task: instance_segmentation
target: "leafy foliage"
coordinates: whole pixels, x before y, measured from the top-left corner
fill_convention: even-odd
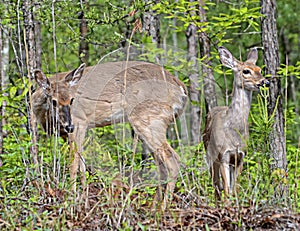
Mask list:
[[[30,155],[31,139],[28,129],[29,106],[28,101],[28,91],[31,86],[24,75],[25,64],[23,51],[22,22],[23,13],[18,1],[11,1],[7,4],[0,4],[1,20],[1,28],[6,30],[4,38],[8,39],[10,44],[9,63],[9,84],[2,87],[0,103],[5,112],[2,118],[4,135],[1,157],[2,164],[0,174],[0,227],[7,230],[69,230],[78,227],[89,228],[87,224],[110,229],[130,230],[166,227],[169,220],[177,229],[183,222],[196,220],[204,224],[203,215],[209,225],[204,226],[207,230],[215,224],[222,224],[224,229],[230,227],[239,228],[252,226],[244,226],[246,213],[241,217],[216,212],[215,208],[209,209],[215,204],[211,179],[206,165],[203,143],[193,146],[181,143],[178,139],[170,141],[182,158],[181,173],[177,183],[176,195],[170,209],[164,214],[154,213],[149,210],[157,183],[153,161],[150,156],[143,170],[140,164],[142,160],[142,144],[138,144],[135,152],[132,132],[128,125],[114,125],[89,131],[85,144],[84,156],[89,167],[88,179],[90,186],[90,210],[84,210],[85,200],[74,201],[77,196],[70,190],[69,173],[70,158],[67,145],[57,136],[49,137],[39,128],[39,166],[34,166]],[[199,28],[199,32],[206,32],[213,47],[225,44],[234,53],[246,52],[246,48],[260,45],[260,9],[258,0],[228,1],[207,1],[202,7],[206,10],[207,22],[200,22],[199,9],[199,1],[136,1],[96,0],[83,3],[71,1],[38,1],[34,7],[35,19],[41,23],[42,49],[42,68],[45,72],[52,73],[73,69],[78,63],[78,48],[80,37],[78,13],[83,10],[89,29],[86,39],[89,45],[89,63],[93,64],[113,57],[103,58],[109,53],[129,44],[138,49],[138,59],[156,62],[159,57],[169,71],[177,75],[188,86],[187,75],[192,64],[186,60],[186,39],[184,34],[189,24],[193,23]],[[238,205],[241,213],[246,211],[257,212],[259,206],[271,205],[281,207],[285,206],[299,212],[300,204],[300,190],[298,184],[300,172],[298,115],[299,101],[291,102],[290,98],[286,98],[285,111],[287,146],[288,173],[277,169],[271,173],[269,166],[275,160],[270,159],[269,140],[268,134],[273,124],[273,115],[269,116],[267,102],[269,91],[265,90],[253,100],[250,122],[251,135],[248,146],[248,152],[235,197],[230,198],[230,203]],[[282,57],[289,53],[289,63],[285,63],[278,72],[284,86],[292,78],[298,83],[300,72],[299,54],[296,45],[299,39],[297,8],[295,1],[278,1],[281,48]],[[145,11],[150,9],[161,15],[161,26],[164,37],[164,48],[157,48],[143,32],[134,31],[135,21],[141,19]],[[230,81],[226,85],[222,68],[219,64],[216,50],[212,48],[212,57],[215,76],[221,95],[230,88]],[[289,189],[288,194],[283,196],[281,201],[276,201],[272,196],[281,182]],[[276,223],[271,215],[260,222],[270,225]],[[177,34],[179,47],[173,47],[172,33]],[[232,76],[231,71],[226,71],[226,76]],[[233,212],[225,205],[225,211]],[[180,130],[180,121],[175,129]],[[234,222],[227,222],[233,217]],[[300,91],[296,91],[297,99]],[[204,60],[198,59],[200,64]]]

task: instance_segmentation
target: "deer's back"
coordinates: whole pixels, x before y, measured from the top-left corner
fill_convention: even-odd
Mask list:
[[[130,88],[134,87],[134,85],[149,81],[162,81],[167,82],[171,84],[176,88],[181,87],[185,92],[185,86],[171,74],[160,66],[152,63],[137,61],[131,61],[127,62],[111,62],[100,64],[93,66],[85,68],[84,77],[77,88],[77,94],[81,95],[81,94],[92,99],[99,99],[97,95],[101,95],[103,99],[103,92],[108,91],[118,93],[121,91],[124,92],[125,88]],[[139,90],[147,91],[150,88],[143,88]]]
[[[72,111],[73,116],[82,120],[86,120],[95,122],[94,126],[101,126],[109,124],[113,122],[117,122],[130,114],[138,106],[147,113],[147,108],[157,105],[157,101],[162,108],[171,117],[181,114],[187,99],[187,94],[184,84],[175,78],[175,77],[158,65],[150,63],[134,61],[129,62],[110,62],[86,68],[84,76],[76,90],[75,101]]]

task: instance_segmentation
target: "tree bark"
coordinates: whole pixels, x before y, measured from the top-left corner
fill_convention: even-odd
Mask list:
[[[262,17],[262,42],[264,50],[265,75],[271,76],[269,80],[270,80],[270,89],[269,87],[270,95],[268,101],[268,115],[275,113],[274,124],[271,132],[269,136],[270,142],[270,154],[273,161],[270,167],[272,172],[277,169],[283,169],[285,172],[287,169],[286,148],[285,129],[285,123],[283,110],[281,88],[281,84],[280,80],[277,76],[277,71],[280,65],[279,54],[279,50],[277,30],[276,21],[276,0],[261,0],[261,13],[266,17]],[[280,189],[276,191],[276,195],[281,195],[285,191],[284,187],[280,187]],[[276,108],[277,99],[278,100],[278,104]]]
[[[288,80],[287,98],[290,99],[291,99],[295,106],[295,111],[297,117],[299,115],[298,111],[297,98],[297,94],[295,80],[296,77],[294,76],[287,76]],[[288,65],[291,63],[290,56],[290,55],[292,51],[288,37],[285,33],[285,29],[283,28],[282,28],[280,37],[282,41],[282,45],[283,53],[286,57],[286,61],[285,64]]]
[[[200,130],[200,102],[199,79],[199,73],[197,57],[197,29],[194,24],[190,24],[186,30],[186,34],[188,50],[188,61],[192,63],[189,73],[189,91],[191,104],[190,107],[190,123],[191,141],[191,145],[199,144],[201,135]]]
[[[1,25],[0,30],[0,75],[1,83],[0,81],[1,86],[0,87],[1,92],[4,92],[7,87],[9,82],[9,78],[7,72],[8,67],[9,63],[9,41],[6,33],[4,33],[8,31],[1,24],[1,19],[0,20],[0,25]],[[4,153],[3,145],[4,137],[6,136],[6,132],[3,128],[3,127],[6,123],[5,118],[5,112],[6,102],[3,100],[1,107],[1,112],[0,117],[1,115],[0,122],[0,154]],[[2,162],[0,158],[0,167],[2,166]],[[6,94],[8,93],[2,93],[4,94],[2,95]]]
[[[27,47],[26,51],[28,52],[26,61],[30,72],[31,74],[33,69],[37,68],[36,61],[36,54],[35,37],[34,22],[33,7],[34,5],[32,0],[27,0],[23,1],[23,11],[25,35],[25,40]]]
[[[26,54],[26,65],[28,72],[28,76],[30,82],[33,75],[33,70],[37,68],[36,55],[35,33],[34,26],[34,17],[33,13],[34,3],[32,0],[24,0],[22,5],[24,25],[24,29],[25,33],[24,38]],[[31,135],[31,139],[32,145],[30,151],[32,157],[33,163],[36,167],[36,171],[38,171],[38,157],[37,134],[37,125],[35,117],[31,107],[28,109],[29,113],[29,124]],[[30,102],[26,102],[27,107],[30,105],[31,99],[31,89],[29,89],[29,100]]]
[[[200,57],[203,58],[202,73],[204,80],[203,78],[204,88],[204,95],[206,107],[206,112],[209,112],[213,107],[217,106],[217,100],[215,88],[215,81],[212,68],[210,67],[212,66],[210,50],[210,43],[209,38],[205,31],[202,30],[202,28],[198,28],[200,29],[199,35],[200,49]],[[206,12],[204,8],[205,5],[205,1],[201,0],[199,0],[199,9],[200,23],[207,23]]]
[[[189,142],[189,130],[187,124],[186,117],[186,113],[184,110],[182,114],[180,117],[180,128],[181,126],[180,132],[181,144],[183,144],[187,145]],[[178,50],[178,43],[177,34],[175,30],[174,29],[172,33],[173,47],[173,51],[175,54]],[[173,27],[176,28],[177,26],[177,20],[175,16],[172,21]],[[177,79],[179,76],[177,71],[174,71],[174,74]],[[178,2],[178,0],[175,0],[175,2]],[[176,59],[176,57],[174,58]],[[176,62],[176,60],[174,61]]]
[[[151,37],[153,43],[156,44],[156,47],[160,47],[160,24],[159,15],[155,12],[151,10],[146,10],[143,15],[142,18],[142,27],[144,32],[146,32],[146,35]],[[142,141],[142,160],[145,161],[148,159],[149,159],[149,153],[151,153],[150,149],[149,148],[144,141],[143,143]],[[146,2],[151,2],[148,0],[146,0]],[[156,2],[158,0],[154,1]]]
[[[34,26],[34,33],[35,49],[36,67],[36,68],[41,69],[42,67],[42,59],[41,61],[42,53],[42,35],[41,26],[41,22],[34,17],[33,16]],[[35,11],[38,11],[40,7],[40,2],[38,1],[36,2],[35,3]]]
[[[143,27],[143,31],[145,31],[147,35],[147,36],[151,36],[152,40],[152,42],[157,44],[157,47],[161,46],[160,45],[160,26],[159,15],[154,12],[155,11],[149,10],[147,11],[145,11],[142,18],[143,18],[143,22],[142,23]],[[157,2],[158,0],[154,1]],[[148,1],[149,0],[145,1],[148,2]]]
[[[2,52],[3,48],[2,31],[2,23],[0,18],[0,70],[1,86],[0,91],[3,92],[3,78],[2,63]],[[3,152],[3,121],[2,123],[3,117],[3,105],[1,105],[1,111],[0,128],[0,154],[4,153]],[[2,162],[0,157],[0,167],[2,166]]]
[[[83,5],[84,5],[87,3],[84,1],[81,2],[82,5],[81,10],[79,13],[78,17],[79,21],[80,35],[79,54],[79,58],[81,63],[86,63],[88,66],[89,52],[89,48],[88,43],[86,39],[88,31],[88,24],[85,18],[84,13]]]

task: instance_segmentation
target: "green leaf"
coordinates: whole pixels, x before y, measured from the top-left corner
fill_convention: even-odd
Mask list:
[[[9,91],[10,93],[10,97],[13,98],[15,97],[17,90],[18,89],[14,86],[12,86]]]

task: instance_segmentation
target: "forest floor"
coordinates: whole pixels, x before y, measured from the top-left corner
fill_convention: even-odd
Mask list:
[[[218,206],[205,204],[199,197],[175,192],[173,201],[166,210],[162,211],[158,209],[151,210],[152,201],[152,197],[148,194],[144,192],[130,192],[129,188],[122,186],[106,189],[92,184],[89,188],[89,200],[82,200],[81,206],[76,203],[71,213],[65,213],[65,219],[59,219],[63,223],[61,227],[72,230],[80,231],[87,230],[215,230],[300,230],[300,214],[293,213],[291,209],[278,206],[274,207],[267,203],[248,202],[248,206],[237,206],[236,201],[229,205],[222,205]],[[43,206],[42,210],[51,210],[53,218],[49,220],[57,221],[62,213],[62,207],[48,204]],[[56,191],[55,195],[60,197],[63,195]],[[89,205],[87,210],[85,206],[87,201]],[[62,198],[61,204],[64,203]],[[71,211],[66,208],[65,210]]]
[[[153,196],[155,192],[153,185],[142,184],[132,187],[117,177],[110,183],[99,180],[90,183],[87,190],[88,194],[84,194],[82,189],[77,190],[79,197],[75,199],[73,192],[69,187],[61,189],[54,186],[53,181],[42,186],[35,182],[30,182],[18,196],[11,196],[12,192],[0,197],[0,230],[72,230],[76,231],[97,230],[194,230],[218,231],[225,230],[300,230],[300,214],[298,209],[294,208],[297,204],[287,205],[273,198],[257,201],[246,200],[246,194],[243,199],[233,197],[217,205],[206,196],[194,189],[190,191],[181,187],[177,188],[174,193],[173,200],[168,204],[167,209],[161,210],[159,205],[153,208]]]

